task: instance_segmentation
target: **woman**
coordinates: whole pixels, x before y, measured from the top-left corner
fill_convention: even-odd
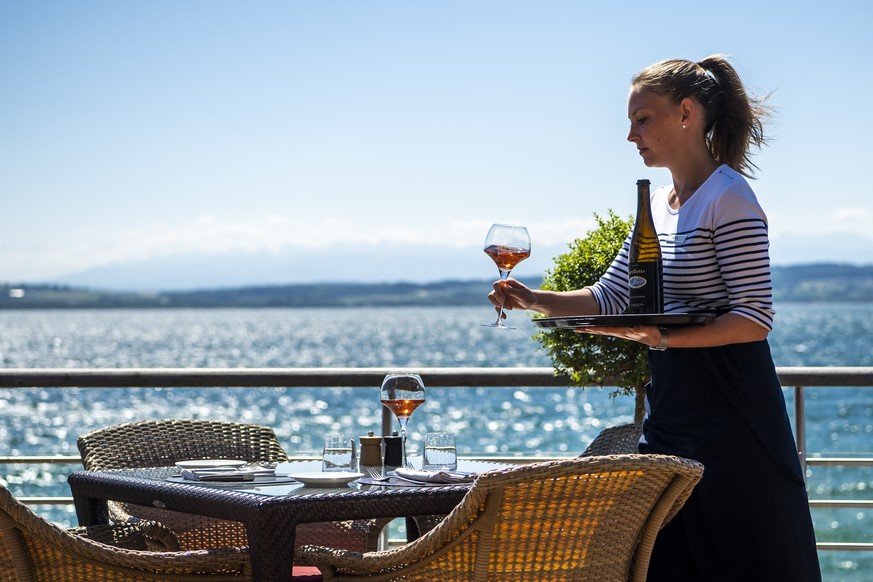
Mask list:
[[[816,581],[821,579],[805,485],[782,394],[766,339],[773,322],[768,246],[767,219],[746,179],[751,173],[750,147],[764,144],[763,121],[768,111],[762,100],[748,96],[737,73],[725,58],[716,54],[701,61],[667,60],[645,68],[633,78],[628,100],[629,141],[634,144],[647,167],[665,167],[672,173],[672,185],[655,190],[650,201],[664,259],[664,303],[666,312],[711,310],[719,314],[710,324],[668,329],[653,326],[581,328],[577,331],[613,336],[648,344],[651,381],[646,390],[647,410],[640,447],[642,453],[672,454],[698,460],[705,465],[705,475],[680,513],[659,533],[650,565],[649,580]],[[610,268],[594,286],[570,292],[533,291],[514,279],[496,282],[488,299],[496,306],[533,310],[549,316],[622,313],[628,304],[627,241]]]

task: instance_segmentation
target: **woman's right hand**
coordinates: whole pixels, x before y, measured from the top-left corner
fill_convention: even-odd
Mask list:
[[[499,280],[494,282],[492,291],[488,294],[488,298],[498,311],[501,305],[505,310],[520,309],[533,309],[537,303],[537,298],[535,292],[517,280],[509,277],[507,280]]]
[[[585,288],[567,292],[563,292],[543,290],[532,290],[517,280],[510,278],[505,281],[499,280],[493,283],[493,290],[489,293],[488,298],[498,311],[502,303],[505,310],[519,309],[532,310],[544,315],[553,316],[590,315],[599,314],[599,307],[590,289]]]

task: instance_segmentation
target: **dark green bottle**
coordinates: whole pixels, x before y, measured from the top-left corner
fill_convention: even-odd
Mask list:
[[[663,278],[662,255],[657,233],[652,219],[649,180],[637,180],[638,207],[629,251],[628,270],[630,293],[630,301],[625,314],[663,314]]]

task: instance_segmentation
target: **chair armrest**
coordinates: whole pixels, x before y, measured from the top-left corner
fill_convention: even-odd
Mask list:
[[[99,525],[73,528],[69,531],[75,534],[98,542],[124,549],[159,552],[181,551],[179,543],[174,533],[168,528],[157,522],[132,519],[128,522],[123,524]]]

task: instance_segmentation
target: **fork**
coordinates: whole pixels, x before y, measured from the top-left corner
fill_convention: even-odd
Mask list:
[[[390,480],[390,477],[382,475],[380,470],[375,467],[367,467],[366,470],[370,478],[376,481],[384,482]]]

